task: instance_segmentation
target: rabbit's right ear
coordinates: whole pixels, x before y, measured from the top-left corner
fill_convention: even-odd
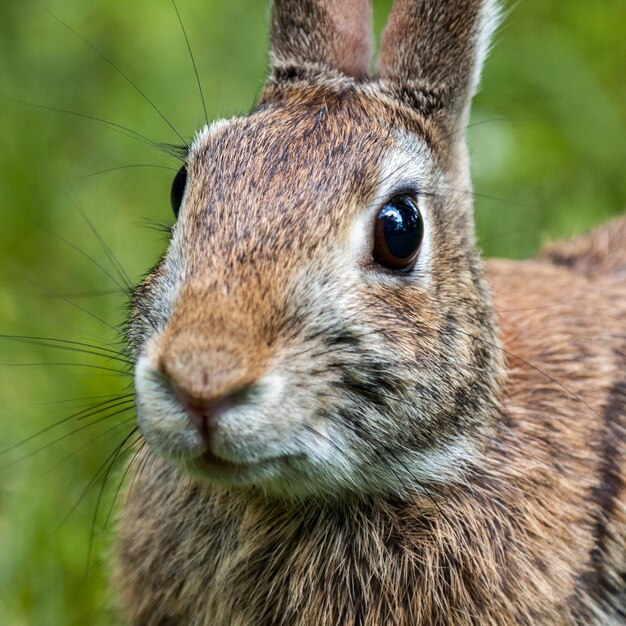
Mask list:
[[[471,99],[477,87],[482,67],[495,29],[499,22],[500,13],[498,0],[395,0],[389,19],[382,36],[378,69],[380,77],[399,83],[404,89],[413,90],[427,96],[438,110],[456,116],[467,113]]]
[[[274,0],[272,7],[271,32],[271,62],[274,75],[285,69],[292,69],[312,64],[336,70],[354,77],[363,77],[367,75],[371,61],[373,48],[371,0]]]

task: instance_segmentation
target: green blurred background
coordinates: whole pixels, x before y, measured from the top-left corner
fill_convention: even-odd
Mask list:
[[[534,253],[544,240],[581,231],[622,212],[626,205],[626,37],[626,1],[530,0],[517,3],[499,33],[474,109],[470,131],[480,243],[488,256],[526,257]],[[171,224],[168,194],[175,163],[157,151],[101,124],[0,99],[0,333],[60,338],[113,347],[118,338],[111,328],[123,321],[125,300],[112,279],[72,245],[78,247],[120,282],[116,269],[84,216],[95,226],[134,283],[158,257],[167,237],[148,222]],[[0,623],[9,626],[116,625],[106,584],[111,525],[105,526],[122,470],[110,472],[97,516],[98,489],[82,495],[128,430],[130,411],[90,425],[97,417],[73,419],[0,456]],[[140,96],[106,62],[32,0],[4,0],[0,5],[0,91],[14,98],[106,118],[160,141],[177,142],[176,136]],[[184,39],[170,0],[47,0],[46,6],[121,67],[153,99],[186,138],[192,136],[203,116]],[[118,362],[0,338],[0,451],[89,405],[128,391],[128,378],[97,367],[116,369]],[[210,118],[247,111],[261,88],[266,67],[267,5],[259,0],[178,0],[203,82]],[[390,2],[376,2],[377,30],[381,28]],[[96,172],[131,165],[159,165],[115,170],[91,176]]]

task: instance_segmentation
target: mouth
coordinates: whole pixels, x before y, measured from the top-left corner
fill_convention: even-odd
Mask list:
[[[200,455],[187,461],[185,465],[188,471],[198,477],[210,480],[214,479],[222,481],[233,481],[238,482],[247,479],[258,479],[266,475],[278,466],[289,461],[289,457],[285,456],[271,458],[249,463],[228,461],[218,457],[209,450]]]

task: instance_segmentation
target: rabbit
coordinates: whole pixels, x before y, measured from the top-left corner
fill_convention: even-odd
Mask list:
[[[626,334],[626,219],[621,217],[592,234],[549,246],[534,260],[484,262],[477,250],[465,129],[483,63],[501,12],[495,0],[395,0],[382,36],[376,72],[370,75],[373,47],[370,0],[273,0],[270,75],[255,108],[247,115],[213,122],[197,134],[171,189],[176,220],[168,250],[134,293],[127,334],[134,367],[138,423],[146,444],[137,452],[119,520],[113,570],[121,612],[133,626],[413,626],[614,625],[626,623]]]

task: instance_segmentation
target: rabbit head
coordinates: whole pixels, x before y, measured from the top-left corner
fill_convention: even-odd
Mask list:
[[[196,476],[216,484],[256,488],[279,495],[403,493],[462,478],[464,466],[479,462],[483,439],[497,418],[502,376],[501,353],[481,260],[475,249],[471,188],[464,129],[497,12],[494,2],[478,0],[396,0],[383,35],[376,76],[369,76],[372,52],[371,7],[368,0],[275,0],[272,11],[270,76],[257,106],[246,116],[216,122],[198,132],[175,184],[178,217],[167,252],[136,291],[128,334],[136,362],[136,393],[140,429],[152,449]]]

